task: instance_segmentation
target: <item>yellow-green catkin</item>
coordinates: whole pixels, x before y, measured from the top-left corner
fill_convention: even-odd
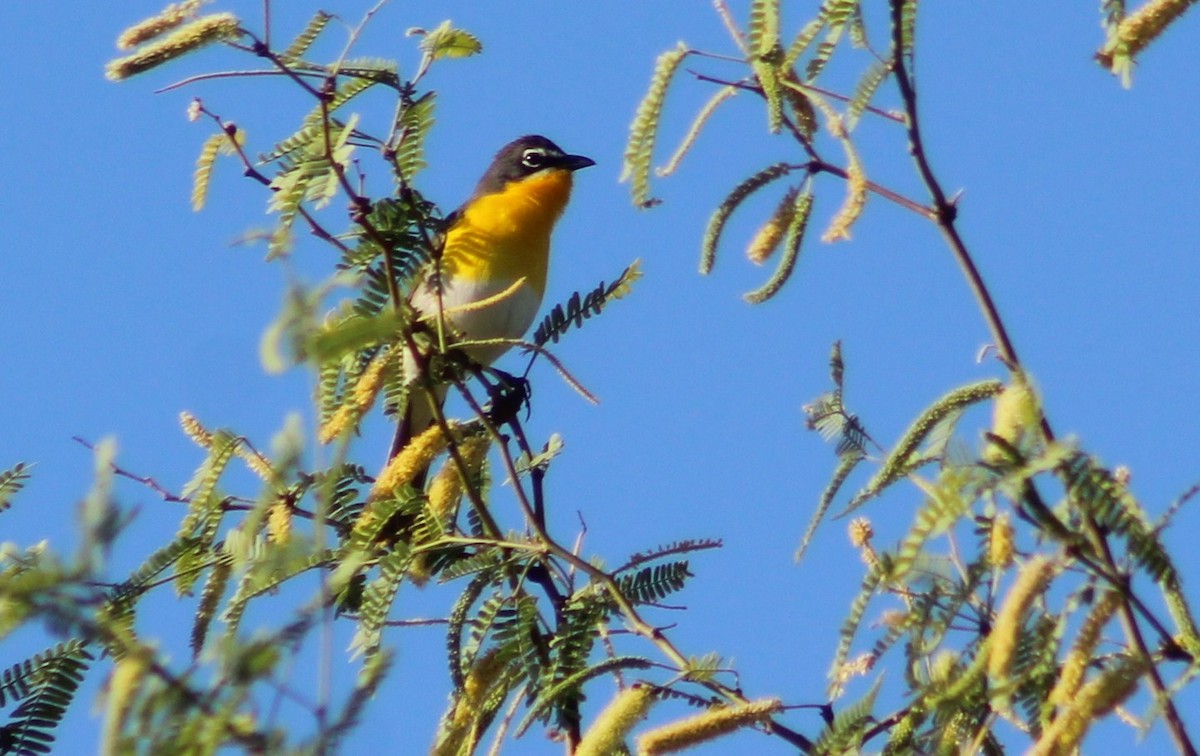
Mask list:
[[[692,746],[709,741],[744,727],[762,723],[783,707],[779,699],[764,699],[758,701],[711,709],[701,714],[656,728],[640,736],[637,741],[638,753],[642,756],[653,756],[681,751]]]
[[[245,463],[248,468],[263,481],[269,482],[273,479],[275,472],[270,462],[260,453],[245,443],[239,443],[237,449],[236,453]]]
[[[375,356],[359,377],[349,398],[326,421],[318,431],[318,441],[322,444],[327,444],[338,438],[350,428],[374,403],[379,394],[384,382],[385,372],[391,361],[391,352],[386,352]]]
[[[793,187],[784,195],[773,214],[759,229],[749,244],[746,251],[747,258],[756,265],[762,265],[777,251],[796,213],[796,198],[799,192],[799,187]]]
[[[143,20],[125,30],[119,37],[117,41],[117,47],[123,50],[130,49],[161,35],[176,28],[194,16],[201,4],[201,0],[185,0],[185,2],[170,4],[155,16]]]
[[[624,747],[624,739],[633,728],[644,719],[655,699],[649,687],[640,685],[627,688],[619,692],[609,704],[597,717],[584,735],[575,752],[575,756],[609,756],[616,753],[621,753]]]
[[[1103,64],[1111,68],[1115,51],[1121,49],[1125,55],[1131,58],[1135,56],[1158,37],[1169,25],[1179,17],[1193,4],[1196,0],[1152,0],[1122,20],[1117,27],[1115,38],[1098,55]]]
[[[1003,570],[1012,564],[1014,552],[1014,530],[1009,512],[1004,512],[997,515],[993,520],[988,541],[988,564],[995,570]]]
[[[874,568],[878,565],[879,559],[871,543],[874,534],[872,526],[868,518],[861,517],[853,519],[848,527],[848,535],[852,545],[860,550],[860,556],[868,567]]]
[[[233,39],[240,35],[240,22],[232,13],[218,13],[199,18],[176,29],[167,36],[151,43],[131,55],[111,61],[106,68],[106,75],[111,80],[120,81],[152,69],[183,55],[218,41]]]
[[[280,499],[270,506],[268,511],[266,524],[268,541],[273,543],[284,544],[289,540],[292,526],[293,512],[292,508],[286,500]]]
[[[852,659],[849,659],[842,663],[832,675],[829,690],[829,699],[837,699],[844,695],[847,683],[855,677],[866,675],[873,667],[878,658],[873,653],[865,652]]]
[[[1073,698],[1071,703],[1043,732],[1041,737],[1030,752],[1031,756],[1065,756],[1076,753],[1079,745],[1090,726],[1122,703],[1136,690],[1137,684],[1145,670],[1145,664],[1135,659],[1127,657],[1082,687]]]
[[[115,753],[121,751],[118,744],[136,692],[146,669],[145,661],[140,653],[127,654],[116,660],[108,684],[102,749],[102,753]]]
[[[835,135],[840,135],[847,154],[848,161],[846,170],[847,184],[847,193],[844,201],[822,237],[822,241],[829,243],[851,239],[850,229],[861,215],[868,197],[868,183],[861,161],[845,135],[844,127],[838,123]]]
[[[990,637],[989,674],[993,681],[1002,682],[1007,680],[1025,617],[1031,605],[1053,577],[1057,569],[1054,563],[1045,557],[1038,556],[1030,560],[1020,571],[1016,582],[1009,592],[995,620]]]
[[[993,420],[991,433],[1014,445],[1018,444],[1023,434],[1040,427],[1041,417],[1040,402],[1036,392],[1032,387],[1027,377],[1018,373],[996,398],[993,407]],[[993,459],[1005,457],[1001,449],[990,450],[989,457]]]
[[[409,444],[390,460],[381,472],[371,490],[369,499],[383,498],[392,494],[400,487],[411,482],[417,474],[426,469],[438,455],[447,448],[447,440],[439,425],[434,424],[411,440]],[[455,424],[451,423],[450,427],[453,432]]]
[[[212,447],[213,437],[212,433],[205,428],[192,413],[185,410],[180,412],[179,419],[181,427],[185,434],[199,446],[205,449],[209,449]]]
[[[479,735],[477,715],[485,698],[493,685],[508,665],[508,658],[501,654],[496,647],[476,657],[464,680],[463,689],[456,694],[451,714],[445,722],[437,742],[431,750],[431,756],[451,756],[466,752],[473,753],[473,748],[462,748],[469,739],[472,744],[478,742]]]
[[[1096,601],[1079,632],[1074,645],[1068,653],[1062,665],[1057,682],[1049,697],[1050,703],[1061,706],[1067,706],[1072,703],[1081,686],[1088,666],[1091,661],[1102,631],[1120,605],[1120,595],[1115,591],[1107,591]]]
[[[453,458],[448,458],[429,485],[428,496],[430,511],[441,523],[453,516],[461,500],[464,490],[462,477],[458,465]],[[473,475],[479,468],[489,447],[489,441],[486,436],[476,435],[465,439],[459,446],[459,453],[468,473]]]

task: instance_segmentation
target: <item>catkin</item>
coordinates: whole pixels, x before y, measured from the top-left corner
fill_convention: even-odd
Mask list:
[[[214,42],[236,38],[240,33],[240,22],[232,13],[218,13],[202,17],[178,28],[166,37],[151,43],[131,55],[111,61],[106,67],[106,74],[109,79],[119,81],[147,71]]]
[[[640,736],[637,741],[639,756],[657,756],[661,754],[674,753],[732,732],[743,727],[763,722],[783,707],[779,699],[764,699],[758,701],[710,709],[704,713],[656,728]]]

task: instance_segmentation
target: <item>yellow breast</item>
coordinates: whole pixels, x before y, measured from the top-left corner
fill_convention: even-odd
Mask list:
[[[565,170],[547,170],[507,185],[502,191],[472,199],[448,232],[442,258],[443,276],[468,281],[513,281],[524,276],[540,297],[545,288],[551,232],[568,201],[572,184],[571,172]]]

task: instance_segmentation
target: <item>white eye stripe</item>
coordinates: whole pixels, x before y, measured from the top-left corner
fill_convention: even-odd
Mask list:
[[[546,155],[544,151],[540,149],[527,149],[522,156],[522,164],[527,167],[534,169],[541,168],[545,163]]]

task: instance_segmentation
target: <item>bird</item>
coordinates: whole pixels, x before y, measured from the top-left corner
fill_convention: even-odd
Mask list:
[[[596,163],[583,155],[569,154],[543,135],[526,135],[513,140],[499,150],[467,201],[447,218],[441,253],[412,288],[407,300],[420,318],[435,322],[439,315],[460,340],[520,339],[529,329],[540,307],[546,285],[552,232],[570,200],[574,172]],[[406,404],[387,458],[392,461],[412,440],[435,422],[428,400],[413,392]],[[477,364],[488,367],[510,348],[510,344],[467,345],[463,350]],[[411,372],[416,360],[413,354],[406,354],[405,367]],[[438,403],[444,402],[447,386],[436,387]],[[417,489],[423,485],[424,471],[412,482]]]

